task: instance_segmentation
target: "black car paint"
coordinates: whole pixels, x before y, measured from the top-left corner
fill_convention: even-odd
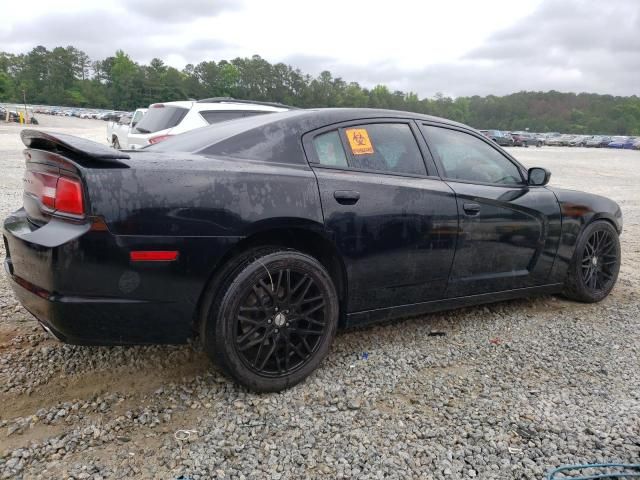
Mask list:
[[[158,147],[106,157],[100,148],[85,145],[87,154],[72,141],[31,142],[29,169],[51,163],[83,179],[89,212],[86,218],[26,218],[35,207],[25,198],[25,206],[4,220],[4,233],[7,256],[5,265],[19,300],[44,324],[69,343],[112,344],[143,343],[180,343],[192,336],[206,287],[234,250],[257,236],[278,230],[306,236],[337,251],[344,284],[343,325],[353,325],[392,317],[560,290],[580,230],[591,221],[603,217],[621,230],[620,208],[609,199],[581,193],[524,185],[509,187],[442,181],[418,122],[428,122],[466,131],[500,148],[465,126],[440,119],[401,112],[342,109],[278,113],[241,123],[256,126],[243,135],[228,138],[208,155],[165,153]],[[377,119],[393,119],[411,124],[425,160],[426,176],[395,175],[320,167],[315,163],[306,140],[318,132],[347,123],[370,122]],[[178,261],[164,263],[130,262],[131,250],[178,250]],[[357,192],[359,197],[355,205],[337,203],[335,191]],[[466,216],[462,210],[466,201],[481,205],[478,216]],[[248,160],[237,156],[251,157],[258,149],[264,160]],[[209,127],[185,135],[206,137]]]

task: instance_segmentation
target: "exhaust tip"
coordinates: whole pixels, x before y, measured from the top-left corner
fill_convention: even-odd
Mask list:
[[[51,337],[61,342],[62,342],[62,339],[58,336],[46,325],[42,322],[39,322],[40,325],[47,334]]]

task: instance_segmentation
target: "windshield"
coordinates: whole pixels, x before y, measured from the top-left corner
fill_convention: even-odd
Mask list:
[[[186,108],[164,105],[162,106],[150,108],[140,121],[135,128],[136,133],[152,133],[171,128],[179,124],[188,112]]]

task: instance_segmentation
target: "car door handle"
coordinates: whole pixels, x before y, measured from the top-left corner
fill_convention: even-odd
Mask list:
[[[469,215],[477,215],[480,211],[481,208],[479,204],[475,203],[464,203],[463,206],[464,211]]]
[[[358,201],[360,197],[360,193],[356,191],[348,190],[339,190],[334,192],[334,197],[338,203],[345,205],[353,205]]]

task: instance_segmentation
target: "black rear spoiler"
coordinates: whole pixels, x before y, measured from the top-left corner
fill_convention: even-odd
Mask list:
[[[78,161],[103,162],[124,166],[126,166],[117,159],[129,159],[131,158],[127,153],[119,151],[105,145],[89,140],[70,135],[59,133],[50,133],[29,129],[23,129],[20,135],[25,146],[29,148],[48,151],[66,156]]]

